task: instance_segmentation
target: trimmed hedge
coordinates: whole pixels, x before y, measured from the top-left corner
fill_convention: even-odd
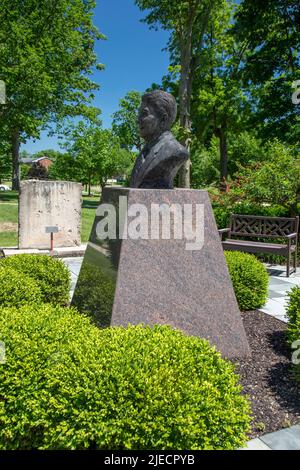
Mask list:
[[[267,271],[263,264],[253,255],[236,251],[225,252],[225,255],[237,301],[241,310],[250,310],[260,308],[266,303],[268,294],[269,278]]]
[[[189,336],[165,326],[146,327],[142,326],[118,327],[100,330],[85,316],[72,309],[43,305],[39,306],[27,306],[20,309],[1,309],[0,314],[0,341],[5,341],[7,363],[0,366],[0,449],[159,449],[233,449],[244,445],[250,424],[248,400],[243,396],[233,364],[222,359],[219,353],[205,340]]]
[[[69,304],[69,296],[71,281],[69,269],[67,267],[61,260],[45,255],[33,255],[24,254],[20,255],[16,255],[6,258],[0,260],[0,267],[4,269],[11,268],[33,279],[41,290],[42,296],[42,301],[45,303],[50,303],[54,305],[60,305],[64,306]]]
[[[289,345],[292,345],[293,341],[300,340],[300,287],[294,286],[288,293],[288,303],[286,312],[288,317],[287,340]]]
[[[3,267],[0,263],[0,306],[3,307],[13,307],[11,306],[19,307],[28,303],[38,303],[42,301],[42,294],[40,288],[32,278],[8,266]]]

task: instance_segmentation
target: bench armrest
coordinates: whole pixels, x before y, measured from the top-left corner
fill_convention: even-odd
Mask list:
[[[298,234],[297,233],[293,233],[291,234],[283,236],[288,239],[290,239],[297,238]]]
[[[218,230],[221,240],[223,239],[223,234],[229,233],[230,232],[230,228],[223,228],[225,229],[220,229]]]

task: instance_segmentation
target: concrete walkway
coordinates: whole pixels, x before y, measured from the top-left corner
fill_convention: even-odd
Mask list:
[[[276,432],[270,433],[258,438],[252,440],[247,443],[247,447],[241,450],[300,450],[300,425],[296,425],[289,428],[286,428]]]
[[[72,300],[73,295],[76,284],[79,274],[83,260],[83,257],[71,257],[69,258],[62,258],[62,259],[69,269],[71,274],[71,283],[70,300]]]
[[[287,293],[295,286],[300,286],[300,267],[296,274],[292,274],[289,278],[286,277],[285,268],[281,266],[267,265],[266,266],[270,275],[269,294],[267,304],[259,310],[284,322],[287,322],[287,318],[285,313],[286,309],[287,299],[288,301]]]

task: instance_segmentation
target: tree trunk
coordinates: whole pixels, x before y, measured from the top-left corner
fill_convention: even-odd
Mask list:
[[[12,190],[16,190],[19,191],[20,187],[20,164],[19,160],[20,142],[20,136],[19,131],[20,130],[16,129],[13,131],[12,138],[12,165],[13,169],[12,176]]]
[[[191,103],[192,81],[191,65],[192,57],[192,30],[188,34],[186,39],[181,46],[181,72],[179,92],[179,111],[180,125],[183,130],[183,137],[181,142],[189,151],[191,125],[190,112]],[[190,169],[191,163],[189,159],[181,168],[179,174],[179,186],[185,188],[190,188]]]
[[[227,139],[225,127],[221,126],[219,140],[220,138],[220,170],[221,182],[226,182],[228,175],[228,158]]]
[[[219,140],[220,162],[220,189],[223,193],[228,191],[227,181],[228,175],[228,152],[227,143],[226,124],[222,123],[218,128],[216,125],[216,117],[214,114],[214,120],[215,124],[214,133]]]
[[[89,175],[88,190],[88,197],[92,196],[91,195],[91,176]]]

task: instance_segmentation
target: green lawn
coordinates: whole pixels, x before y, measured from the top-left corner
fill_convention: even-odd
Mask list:
[[[5,202],[9,203],[13,203],[18,204],[18,192],[16,191],[0,191],[0,203]]]
[[[0,247],[14,247],[18,245],[18,236],[17,232],[0,232]]]
[[[17,226],[18,222],[18,192],[14,191],[8,191],[6,192],[0,192],[0,247],[16,246],[18,242]],[[100,196],[91,196],[93,197],[83,196],[82,223],[81,240],[83,244],[88,241],[94,219],[95,211],[99,204]],[[9,224],[14,224],[15,226],[11,225]]]
[[[18,235],[17,231],[18,217],[18,192],[14,191],[0,191],[0,247],[16,246],[18,243]]]
[[[11,204],[13,203],[4,202],[0,202],[0,223],[8,223],[8,222],[17,224],[18,222],[18,205],[17,203]]]
[[[88,241],[94,220],[95,212],[99,204],[100,200],[100,196],[93,196],[89,197],[87,196],[83,196],[82,215],[81,241],[84,243]]]

